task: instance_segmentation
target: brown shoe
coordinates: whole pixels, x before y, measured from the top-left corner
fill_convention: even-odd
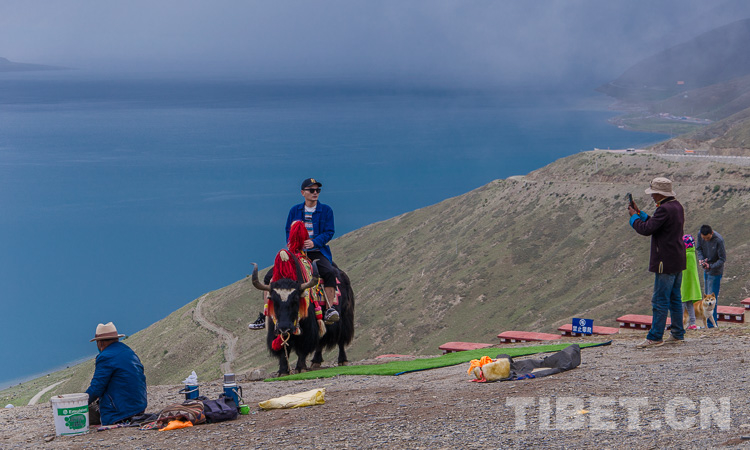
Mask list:
[[[641,349],[658,347],[664,345],[664,342],[660,340],[661,341],[654,341],[647,339],[645,339],[645,340],[637,345],[636,348]]]
[[[669,344],[680,344],[685,342],[684,339],[678,339],[674,337],[674,336],[670,334],[670,336],[664,342],[664,343]]]

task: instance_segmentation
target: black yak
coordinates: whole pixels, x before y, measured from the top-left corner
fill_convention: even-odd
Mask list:
[[[324,348],[328,350],[338,347],[338,365],[347,365],[345,347],[351,343],[354,335],[354,295],[349,278],[343,271],[339,270],[338,304],[333,306],[339,311],[340,321],[325,325],[325,332],[321,337],[319,323],[315,316],[315,303],[304,301],[303,293],[306,289],[315,288],[318,282],[317,269],[313,263],[313,273],[310,281],[302,283],[288,278],[284,278],[267,284],[261,283],[258,278],[257,264],[253,263],[252,283],[257,289],[269,292],[269,317],[267,335],[267,343],[269,350],[279,361],[278,376],[289,375],[289,356],[293,351],[297,356],[296,372],[308,370],[306,360],[308,355],[313,352],[312,369],[319,368],[323,361],[322,352]]]

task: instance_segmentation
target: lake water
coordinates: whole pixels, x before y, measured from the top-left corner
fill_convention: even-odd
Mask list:
[[[301,201],[299,185],[303,178],[314,177],[323,182],[321,201],[335,208],[337,235],[461,194],[499,178],[523,174],[581,150],[633,147],[663,139],[661,135],[627,132],[607,124],[607,100],[591,91],[552,95],[528,89],[520,91],[455,90],[328,82],[289,82],[263,83],[235,80],[117,79],[72,71],[0,74],[0,301],[3,313],[0,329],[0,388],[96,352],[92,338],[97,323],[114,321],[120,332],[132,335],[199,296],[237,281],[250,272],[252,261],[269,266],[276,251],[285,245],[283,228],[289,207]]]

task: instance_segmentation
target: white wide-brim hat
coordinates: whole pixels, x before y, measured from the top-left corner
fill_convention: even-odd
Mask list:
[[[645,190],[645,193],[650,195],[655,193],[663,195],[667,197],[675,197],[676,195],[673,190],[672,185],[672,181],[666,178],[662,177],[657,177],[652,180],[649,188]]]
[[[118,339],[126,336],[122,334],[118,334],[117,330],[113,322],[110,322],[106,324],[98,324],[96,330],[95,337],[89,341],[91,342],[101,340]]]

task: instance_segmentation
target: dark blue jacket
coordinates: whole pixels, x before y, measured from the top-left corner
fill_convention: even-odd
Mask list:
[[[313,241],[317,249],[331,262],[333,262],[331,251],[327,243],[332,239],[335,232],[333,210],[328,206],[318,202],[315,210],[312,215],[313,233]],[[286,231],[286,240],[288,243],[291,226],[294,221],[299,220],[304,222],[305,217],[304,202],[294,206],[290,209],[285,229]]]
[[[143,365],[132,349],[120,341],[108,345],[96,358],[95,365],[95,372],[90,387],[85,391],[89,396],[89,404],[99,398],[100,415],[102,425],[112,425],[118,421],[144,412],[147,406],[146,382]]]

